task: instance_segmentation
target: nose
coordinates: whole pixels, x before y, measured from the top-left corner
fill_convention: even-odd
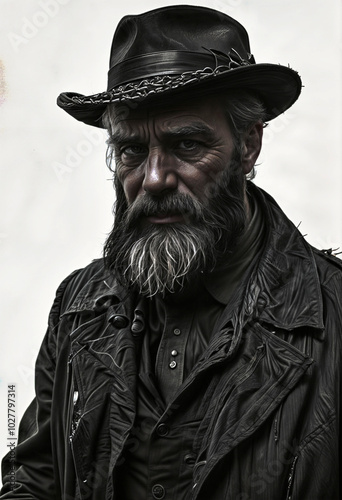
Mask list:
[[[144,179],[142,185],[144,191],[156,196],[161,195],[165,195],[167,192],[175,190],[177,187],[178,181],[172,158],[165,154],[159,150],[151,151],[146,161],[146,165],[144,175]]]

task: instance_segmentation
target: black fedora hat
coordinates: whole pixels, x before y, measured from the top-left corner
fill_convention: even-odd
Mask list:
[[[250,52],[248,34],[242,25],[226,14],[209,8],[183,5],[166,7],[153,10],[140,15],[125,16],[120,22],[114,34],[111,52],[107,91],[87,96],[72,92],[61,93],[57,100],[57,104],[73,117],[87,124],[102,127],[102,116],[107,104],[114,102],[161,102],[170,96],[205,94],[228,91],[232,89],[242,89],[251,91],[259,95],[266,107],[267,119],[271,120],[290,107],[297,99],[301,91],[301,80],[297,72],[286,66],[264,63],[258,65]]]

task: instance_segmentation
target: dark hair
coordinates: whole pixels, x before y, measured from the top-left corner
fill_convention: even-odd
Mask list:
[[[246,132],[256,123],[262,123],[265,128],[267,126],[266,119],[267,114],[263,103],[259,97],[247,91],[241,90],[237,90],[231,92],[225,96],[223,98],[225,113],[233,138],[237,155],[241,156]],[[254,167],[248,175],[248,179],[253,179],[256,173]]]

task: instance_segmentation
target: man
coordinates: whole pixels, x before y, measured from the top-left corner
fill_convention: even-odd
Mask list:
[[[50,499],[240,499],[338,499],[341,324],[341,261],[309,246],[270,196],[250,182],[261,147],[264,124],[290,107],[300,95],[301,81],[296,71],[284,66],[254,63],[245,29],[233,19],[221,13],[200,7],[174,6],[123,18],[114,34],[107,91],[91,96],[62,93],[57,103],[72,116],[88,124],[109,129],[108,165],[113,168],[116,192],[115,223],[105,245],[104,258],[69,276],[59,287],[36,365],[36,398],[22,419],[20,443],[15,454],[15,485],[12,480],[14,466],[9,455],[3,461],[4,485],[1,498]]]

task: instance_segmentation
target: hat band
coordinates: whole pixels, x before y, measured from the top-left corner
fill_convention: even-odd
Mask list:
[[[108,73],[108,91],[120,85],[137,80],[158,76],[176,74],[181,74],[188,71],[191,72],[203,69],[208,66],[212,68],[214,64],[215,68],[222,64],[226,65],[230,69],[240,66],[250,65],[252,61],[252,56],[248,55],[249,60],[242,59],[240,55],[233,49],[227,55],[207,48],[208,54],[196,52],[182,51],[165,51],[146,54],[125,60],[112,67]]]

